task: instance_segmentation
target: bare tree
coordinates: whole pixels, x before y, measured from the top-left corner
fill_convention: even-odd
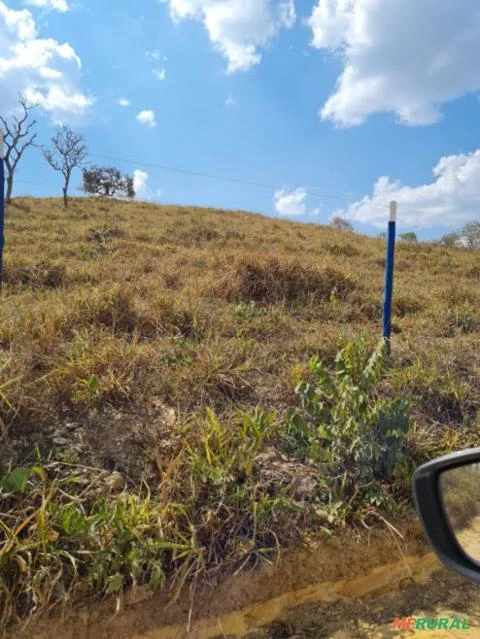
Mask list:
[[[350,221],[338,215],[334,216],[331,221],[331,226],[337,229],[345,231],[353,232],[354,230],[353,226]]]
[[[46,160],[54,170],[62,173],[64,179],[63,192],[64,207],[68,208],[68,191],[73,169],[81,166],[87,155],[87,148],[85,144],[84,135],[76,133],[66,125],[61,125],[56,128],[56,134],[51,138],[52,148],[43,150],[44,156]]]
[[[451,232],[447,234],[446,234],[441,238],[440,243],[447,247],[451,248],[452,247],[459,246],[460,242],[460,236],[458,232]]]
[[[13,187],[14,175],[18,165],[26,149],[31,146],[36,146],[35,141],[38,133],[32,131],[36,125],[36,120],[31,118],[31,111],[39,105],[29,104],[24,96],[20,94],[19,99],[19,103],[22,110],[22,115],[18,117],[14,115],[9,120],[1,116],[0,119],[4,129],[4,142],[6,149],[4,160],[7,172],[6,181],[7,185],[6,198],[7,203],[11,202]]]
[[[480,248],[480,221],[474,221],[469,223],[465,224],[460,233],[465,244],[467,248],[472,249],[476,249]]]

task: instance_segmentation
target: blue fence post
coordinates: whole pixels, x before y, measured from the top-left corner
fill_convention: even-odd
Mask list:
[[[3,152],[4,134],[0,128],[0,287],[3,282],[3,261],[4,239],[4,205],[5,189],[4,180],[5,178]]]
[[[383,337],[387,339],[387,351],[390,355],[391,345],[391,315],[393,288],[396,230],[397,204],[394,200],[390,204],[390,214],[388,227],[386,259],[385,274],[385,284],[383,306]]]

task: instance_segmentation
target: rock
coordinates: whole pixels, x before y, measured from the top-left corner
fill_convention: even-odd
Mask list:
[[[125,484],[125,480],[122,474],[118,471],[114,471],[107,477],[105,481],[111,490],[123,490]]]

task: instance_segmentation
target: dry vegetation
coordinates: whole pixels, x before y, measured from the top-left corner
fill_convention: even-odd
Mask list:
[[[419,243],[398,245],[394,303],[394,342],[390,368],[375,387],[374,400],[391,402],[407,395],[411,398],[409,431],[401,442],[402,458],[387,474],[382,460],[370,479],[378,485],[376,494],[363,489],[367,481],[361,472],[352,473],[340,457],[322,459],[318,442],[307,441],[288,409],[296,404],[295,382],[324,372],[306,365],[314,355],[332,369],[338,351],[359,334],[372,351],[380,333],[384,242],[324,227],[272,220],[254,214],[76,198],[66,214],[59,200],[18,199],[7,209],[5,278],[0,310],[0,478],[4,476],[0,497],[0,612],[5,622],[84,599],[96,592],[109,594],[137,583],[181,585],[268,559],[277,548],[309,534],[322,534],[355,521],[373,521],[377,512],[410,512],[410,472],[415,464],[439,453],[478,443],[480,394],[479,362],[480,300],[478,252]]]

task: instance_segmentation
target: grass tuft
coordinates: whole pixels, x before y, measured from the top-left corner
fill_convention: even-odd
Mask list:
[[[333,293],[340,298],[347,296],[356,286],[353,280],[347,275],[341,271],[330,267],[321,270],[305,265],[298,261],[286,262],[273,257],[261,260],[244,257],[237,262],[232,273],[227,273],[216,289],[217,296],[231,302],[258,302],[275,303],[281,301],[305,303],[309,300],[328,300]]]

